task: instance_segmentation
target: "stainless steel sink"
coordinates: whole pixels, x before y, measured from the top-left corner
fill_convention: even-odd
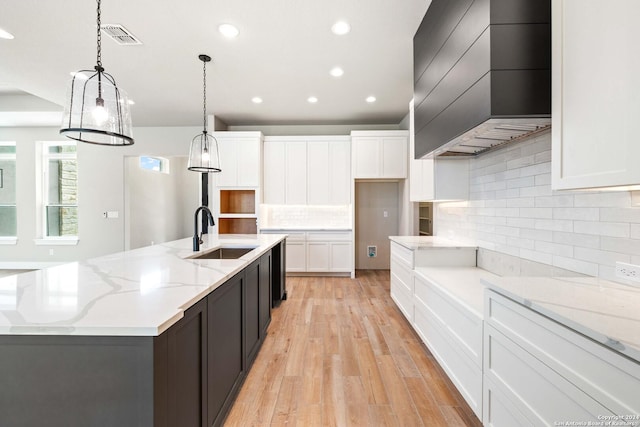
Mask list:
[[[201,254],[190,257],[192,259],[237,259],[241,257],[256,248],[254,247],[222,247]]]

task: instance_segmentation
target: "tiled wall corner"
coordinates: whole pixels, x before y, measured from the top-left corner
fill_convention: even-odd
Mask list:
[[[434,229],[436,235],[459,239],[476,244],[482,249],[505,255],[501,257],[485,255],[479,258],[494,272],[540,273],[552,271],[555,275],[573,272],[614,280],[615,261],[640,263],[640,208],[631,206],[631,196],[629,191],[613,192],[551,191],[551,138],[549,132],[524,141],[480,156],[470,161],[470,198],[468,202],[436,203]]]

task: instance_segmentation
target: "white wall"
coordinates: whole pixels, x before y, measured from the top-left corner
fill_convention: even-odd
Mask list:
[[[550,132],[478,157],[470,161],[470,200],[466,202],[434,204],[435,216],[435,235],[466,240],[483,248],[584,274],[615,280],[614,271],[616,260],[640,265],[640,208],[631,206],[631,195],[629,191],[617,192],[551,191],[551,147]]]
[[[17,206],[18,212],[17,245],[0,245],[0,268],[11,268],[10,264],[20,267],[29,267],[23,263],[36,262],[55,262],[79,260],[124,250],[125,246],[124,207],[124,160],[126,156],[155,155],[168,157],[188,154],[190,140],[202,130],[198,127],[156,127],[154,128],[134,128],[135,145],[125,147],[109,147],[78,143],[79,191],[79,243],[74,246],[38,246],[33,242],[36,237],[36,203],[35,190],[36,186],[35,153],[36,141],[67,141],[58,132],[58,128],[0,128],[0,141],[16,141],[17,187]],[[119,211],[119,219],[103,219],[102,214],[106,211]],[[53,255],[48,254],[53,250]]]
[[[145,170],[139,167],[139,156],[125,158],[125,230],[125,249],[133,249],[193,236],[193,217],[194,209],[199,205],[200,195],[199,189],[200,183],[200,175],[187,170],[188,156],[167,157],[168,173]]]

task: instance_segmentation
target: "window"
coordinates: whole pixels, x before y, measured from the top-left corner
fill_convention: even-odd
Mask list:
[[[161,157],[139,156],[139,167],[144,170],[152,171],[156,172],[169,173],[169,160]]]
[[[17,233],[16,185],[16,147],[15,142],[0,142],[0,239],[8,237],[15,237]]]
[[[42,160],[43,180],[41,194],[43,207],[42,216],[42,233],[45,238],[72,238],[78,236],[78,207],[77,203],[78,189],[78,175],[76,147],[76,142],[45,142],[42,148]]]

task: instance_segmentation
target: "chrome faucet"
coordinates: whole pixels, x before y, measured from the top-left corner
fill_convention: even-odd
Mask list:
[[[203,211],[205,215],[207,215],[209,222],[210,227],[215,225],[213,216],[211,212],[207,206],[201,206],[196,209],[194,216],[194,226],[193,247],[193,251],[200,251],[200,246],[203,242],[202,237],[203,231],[198,234],[198,212]]]

